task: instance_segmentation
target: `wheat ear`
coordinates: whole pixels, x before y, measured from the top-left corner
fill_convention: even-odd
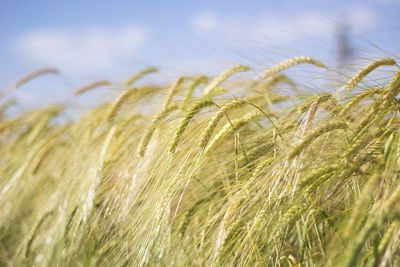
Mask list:
[[[344,237],[349,238],[354,231],[358,231],[361,229],[362,225],[365,221],[365,217],[369,215],[370,202],[374,192],[380,179],[381,179],[380,175],[375,174],[367,180],[362,189],[360,196],[354,206],[352,214],[347,223],[347,227],[345,229],[344,233]]]
[[[302,188],[311,184],[315,184],[315,183],[319,184],[319,180],[320,178],[325,176],[325,175],[335,171],[338,169],[338,165],[336,164],[331,164],[333,165],[328,165],[317,169],[312,171],[311,174],[303,178],[299,181],[297,185],[301,188]]]
[[[156,124],[167,114],[178,107],[177,105],[170,105],[170,103],[176,91],[179,86],[183,81],[183,77],[179,77],[171,86],[163,107],[161,111],[155,116],[153,117],[149,127],[146,129],[144,133],[138,146],[138,151],[140,156],[143,157],[147,149],[147,147],[155,131],[157,126]]]
[[[238,119],[232,120],[232,123],[228,123],[223,126],[222,128],[215,136],[206,148],[204,152],[204,154],[206,154],[214,148],[219,141],[220,140],[232,131],[238,129],[244,125],[248,122],[253,120],[254,119],[263,115],[262,112],[261,112],[257,110],[249,113],[244,116],[243,117]]]
[[[309,110],[312,105],[314,104],[317,99],[319,99],[320,104],[325,103],[325,102],[330,100],[331,101],[333,105],[337,105],[337,102],[335,98],[329,93],[324,93],[314,96],[313,96],[297,107],[297,111],[301,113],[303,113]]]
[[[246,66],[240,65],[236,65],[226,70],[220,74],[215,78],[212,81],[205,89],[203,95],[203,96],[207,96],[208,95],[224,81],[228,78],[235,73],[239,72],[243,72],[249,70],[250,68]]]
[[[379,94],[383,92],[383,90],[381,89],[372,89],[363,92],[354,97],[351,101],[349,101],[343,109],[339,112],[338,116],[342,116],[344,115],[353,107],[366,98],[367,98],[375,94]]]
[[[268,157],[270,158],[265,159],[257,164],[254,169],[254,170],[251,175],[252,180],[253,179],[257,177],[265,167],[271,163],[274,159],[273,157]]]
[[[10,107],[16,104],[17,103],[13,100],[10,100],[4,103],[0,106],[0,120],[1,120],[4,114],[5,110],[6,110]]]
[[[384,97],[384,109],[389,107],[398,94],[400,90],[400,71],[398,71],[394,76],[389,84]]]
[[[187,112],[184,118],[183,118],[174,134],[173,138],[168,150],[171,157],[175,153],[177,146],[179,143],[180,139],[186,128],[190,122],[193,117],[204,108],[213,105],[214,103],[213,101],[206,99],[203,100],[193,105],[191,109]]]
[[[102,86],[110,85],[111,83],[109,81],[105,80],[101,80],[101,81],[94,82],[85,86],[84,86],[80,88],[73,93],[76,95],[80,95],[92,89]]]
[[[171,86],[168,93],[167,97],[164,104],[163,111],[167,109],[167,108],[171,102],[173,97],[176,92],[178,87],[182,84],[183,80],[183,77],[179,77]]]
[[[132,94],[137,92],[138,90],[135,88],[130,88],[132,89],[125,90],[111,105],[107,114],[105,118],[106,122],[107,121],[115,120],[114,119],[118,111],[122,105]]]
[[[14,88],[17,88],[34,78],[44,74],[59,74],[59,72],[57,69],[53,68],[42,68],[44,69],[40,69],[29,74],[18,81],[14,84]]]
[[[263,87],[267,88],[271,88],[278,84],[282,82],[287,84],[291,86],[293,86],[295,85],[293,81],[286,76],[285,74],[279,73],[275,75],[269,80],[267,82]]]
[[[31,252],[31,248],[34,240],[40,230],[40,228],[44,223],[55,211],[55,209],[53,209],[45,213],[44,214],[41,218],[36,225],[32,234],[27,243],[26,248],[25,255],[26,259],[30,254]]]
[[[384,253],[388,246],[390,241],[393,237],[394,236],[394,232],[400,225],[399,221],[393,221],[383,236],[379,243],[378,250],[379,254],[381,255]]]
[[[147,147],[156,129],[157,125],[158,122],[170,112],[178,108],[178,106],[176,105],[170,105],[167,109],[153,117],[149,127],[146,129],[139,143],[137,151],[142,158],[144,156],[147,149]]]
[[[181,105],[181,108],[184,109],[188,104],[191,98],[192,98],[193,92],[198,85],[202,83],[204,83],[208,81],[208,77],[203,75],[194,80],[187,90],[185,95],[184,100]]]
[[[225,114],[226,116],[226,112],[232,109],[242,105],[246,103],[244,100],[238,99],[234,99],[223,106],[217,111],[206,128],[203,132],[198,145],[199,148],[202,149],[206,146],[212,134],[218,123]]]
[[[291,59],[286,60],[264,71],[263,76],[264,78],[275,74],[283,70],[298,64],[310,64],[314,65],[318,67],[326,68],[325,65],[318,61],[310,57],[306,56],[302,56],[298,57],[295,57]]]
[[[370,64],[364,68],[351,79],[346,83],[345,88],[349,91],[350,91],[365,77],[374,70],[380,66],[387,65],[392,65],[397,64],[395,60],[391,58],[383,58],[375,61]]]
[[[347,126],[345,123],[341,122],[332,122],[325,124],[317,128],[313,131],[307,135],[305,136],[304,140],[297,145],[288,155],[288,160],[292,159],[302,152],[312,141],[323,134],[333,130],[342,129],[346,128]]]
[[[33,72],[25,76],[19,80],[11,87],[0,92],[0,98],[4,97],[5,96],[11,92],[34,78],[44,74],[59,74],[59,72],[57,69],[53,68],[44,68]]]
[[[129,86],[135,82],[137,80],[147,74],[158,72],[158,69],[156,68],[148,68],[134,75],[127,80],[124,84],[125,86]]]
[[[321,101],[321,97],[318,97],[313,103],[310,108],[308,112],[307,113],[305,122],[304,127],[302,133],[303,136],[306,135],[310,128],[312,123],[312,121],[317,111],[319,105]]]

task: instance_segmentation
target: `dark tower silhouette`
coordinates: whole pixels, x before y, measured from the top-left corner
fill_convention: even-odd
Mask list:
[[[342,68],[343,67],[349,64],[352,59],[353,57],[354,59],[354,50],[352,47],[350,37],[350,27],[348,24],[344,23],[340,23],[337,27],[336,33],[337,47],[337,61],[338,67]]]

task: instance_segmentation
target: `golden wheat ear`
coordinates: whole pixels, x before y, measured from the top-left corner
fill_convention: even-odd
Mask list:
[[[187,90],[183,101],[180,108],[183,109],[187,108],[186,107],[189,103],[192,97],[194,91],[196,87],[203,83],[206,83],[209,79],[207,76],[203,75],[201,75],[193,81],[191,85],[189,86]]]
[[[236,65],[226,70],[213,79],[210,84],[206,87],[204,91],[203,96],[207,96],[224,81],[228,78],[235,73],[239,72],[243,72],[251,69],[249,67],[241,65]]]
[[[137,151],[142,158],[146,153],[147,147],[157,127],[157,124],[166,116],[171,112],[178,108],[178,105],[169,105],[168,109],[163,109],[162,111],[152,118],[150,125],[145,131],[139,143]]]
[[[173,98],[173,97],[178,89],[178,88],[182,83],[184,80],[184,78],[182,77],[180,77],[170,86],[168,94],[164,104],[163,111],[167,109],[171,102]]]
[[[153,67],[144,70],[132,76],[125,82],[124,83],[125,86],[129,86],[133,84],[136,81],[142,77],[148,74],[154,73],[159,71],[158,70],[158,69]]]
[[[318,67],[325,68],[326,68],[326,66],[320,62],[308,56],[302,56],[298,57],[295,57],[291,59],[286,60],[273,66],[265,71],[264,70],[263,77],[264,78],[276,74],[281,71],[283,70],[299,64],[310,64]]]
[[[183,77],[180,77],[171,85],[163,107],[159,113],[153,117],[149,126],[145,131],[139,143],[137,151],[142,158],[145,154],[147,149],[147,147],[157,127],[157,123],[170,112],[178,108],[178,105],[174,104],[171,104],[172,99],[178,88],[182,83],[184,79]]]
[[[126,90],[121,94],[118,97],[114,102],[110,104],[110,107],[108,112],[105,118],[106,121],[113,121],[119,110],[124,103],[128,100],[131,95],[135,94],[138,90],[137,88],[131,88]]]
[[[14,87],[17,88],[36,77],[46,74],[59,74],[59,70],[58,70],[54,68],[44,68],[33,72],[24,77],[15,83]]]
[[[198,146],[200,149],[204,149],[208,142],[212,134],[218,123],[226,113],[227,112],[232,109],[240,106],[246,103],[244,100],[238,99],[234,99],[223,106],[217,111],[206,128],[203,132],[199,142]]]
[[[224,125],[221,129],[215,136],[204,150],[203,155],[205,155],[209,152],[215,148],[217,143],[231,132],[234,131],[238,130],[239,128],[243,126],[247,123],[263,115],[259,110],[255,110],[257,111],[253,111],[246,114],[242,117],[238,119],[232,120],[231,124],[230,122]]]
[[[110,85],[111,83],[109,81],[105,80],[100,80],[102,81],[97,81],[89,84],[80,88],[73,93],[76,95],[80,95],[86,92],[96,88],[102,86]]]
[[[17,104],[15,100],[10,100],[0,105],[0,118],[1,120],[4,115],[4,113],[8,108]]]
[[[0,92],[0,98],[3,97],[9,93],[14,90],[31,80],[39,76],[46,74],[59,74],[59,70],[58,70],[54,68],[44,68],[37,70],[25,76],[16,82],[11,88],[4,90]]]

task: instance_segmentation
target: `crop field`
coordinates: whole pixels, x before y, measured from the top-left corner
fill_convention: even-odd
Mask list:
[[[12,117],[6,112],[12,103],[6,101],[7,97],[22,86],[28,87],[32,79],[45,79],[50,75],[58,75],[58,69],[41,69],[19,80],[11,90],[2,92],[0,104],[0,266],[371,266],[400,266],[400,146],[400,103],[396,97],[400,92],[400,67],[392,57],[371,60],[346,77],[325,79],[327,85],[311,90],[304,90],[316,72],[332,77],[338,74],[323,62],[307,56],[300,56],[275,64],[266,64],[262,72],[243,65],[234,65],[218,75],[200,75],[176,77],[167,84],[140,82],[158,75],[158,69],[150,68],[118,82],[98,81],[75,90],[75,98],[81,97],[101,87],[119,93],[118,97],[97,105],[71,120],[59,120],[70,104],[49,105]]]

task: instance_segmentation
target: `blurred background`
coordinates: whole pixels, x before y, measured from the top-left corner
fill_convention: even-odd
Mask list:
[[[148,67],[158,67],[161,73],[151,76],[151,82],[169,82],[177,76],[200,73],[210,74],[217,73],[234,64],[244,64],[261,71],[275,63],[293,56],[308,55],[340,69],[341,65],[359,65],[360,60],[371,60],[381,57],[395,57],[400,54],[400,0],[331,1],[325,0],[292,0],[270,1],[253,0],[243,1],[138,1],[116,0],[112,1],[96,0],[77,1],[25,0],[1,0],[0,12],[0,90],[8,89],[21,77],[41,67],[54,67],[60,70],[60,75],[50,75],[37,78],[13,92],[12,97],[26,109],[53,102],[61,102],[72,98],[75,90],[83,85],[99,80],[123,81],[133,74]],[[89,94],[84,101],[90,100],[93,96]]]

